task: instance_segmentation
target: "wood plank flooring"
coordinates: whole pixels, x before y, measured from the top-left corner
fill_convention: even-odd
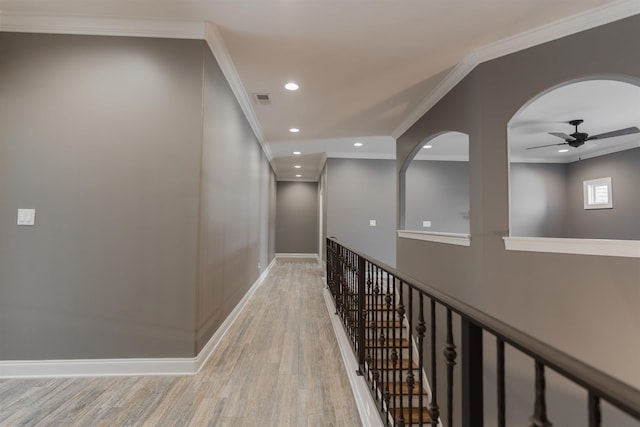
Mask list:
[[[322,269],[314,260],[279,259],[263,285],[252,298],[199,374],[192,376],[117,377],[52,379],[20,379],[0,380],[0,426],[209,426],[283,427],[288,426],[356,427],[362,426],[322,295]]]

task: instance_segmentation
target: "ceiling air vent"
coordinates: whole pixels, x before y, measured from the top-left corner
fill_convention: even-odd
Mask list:
[[[271,105],[271,102],[269,94],[261,93],[255,93],[253,94],[256,104],[261,105]]]

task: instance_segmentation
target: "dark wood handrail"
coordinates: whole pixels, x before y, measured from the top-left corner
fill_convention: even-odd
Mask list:
[[[579,385],[633,417],[640,420],[640,390],[610,375],[587,364],[582,361],[539,340],[464,302],[426,284],[376,259],[344,245],[334,238],[326,239],[332,241],[394,276],[408,286],[423,293],[475,325],[499,338],[505,342]]]

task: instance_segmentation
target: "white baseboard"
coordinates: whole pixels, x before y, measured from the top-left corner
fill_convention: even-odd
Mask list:
[[[199,372],[254,294],[263,283],[276,261],[275,257],[264,271],[210,339],[197,356],[192,358],[140,358],[118,359],[91,359],[0,361],[0,378],[35,378],[58,377],[88,377],[111,376],[141,376],[158,375],[162,376],[193,375]]]
[[[335,307],[328,290],[324,289],[323,293],[328,312],[340,350],[343,359],[347,374],[354,396],[360,417],[363,425],[369,427],[383,427],[383,423],[369,391],[369,388],[364,377],[357,374],[358,364],[355,356],[351,348],[350,343],[344,331],[339,318],[335,313]]]
[[[275,255],[276,259],[279,258],[308,259],[312,259],[318,262],[318,263],[322,263],[322,260],[320,255],[316,253],[276,253]]]
[[[311,258],[316,259],[320,256],[316,253],[276,253],[275,256],[277,258]]]

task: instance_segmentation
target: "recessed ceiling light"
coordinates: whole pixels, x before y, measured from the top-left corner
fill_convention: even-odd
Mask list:
[[[353,144],[355,145],[353,146],[359,147],[363,146],[363,143],[359,142],[357,142]]]
[[[294,168],[299,169],[302,167],[299,165],[295,165]]]
[[[288,90],[290,91],[294,91],[299,89],[299,85],[294,82],[287,82],[284,87]]]
[[[297,128],[290,128],[289,131],[293,133],[297,133],[301,130]]]
[[[432,145],[424,145],[423,148],[427,149],[432,148]]]
[[[295,155],[299,155],[302,153],[299,151],[294,151],[293,154]]]
[[[570,150],[566,149],[561,149],[557,151],[560,153],[568,152]]]
[[[302,177],[302,175],[300,174],[296,174],[297,179],[298,178]]]

